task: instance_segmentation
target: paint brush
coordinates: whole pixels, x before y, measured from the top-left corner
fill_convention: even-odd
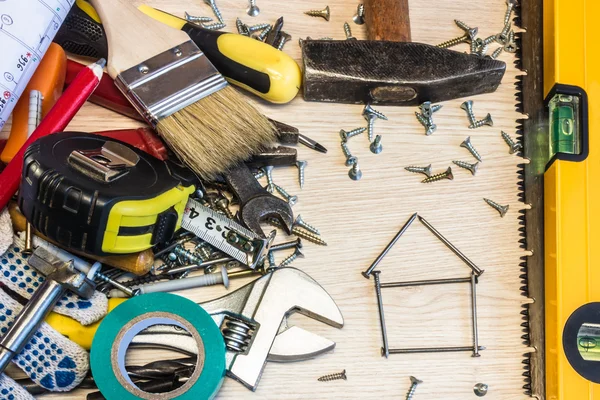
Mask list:
[[[276,140],[276,131],[268,119],[231,87],[186,33],[163,24],[138,11],[128,0],[92,0],[92,4],[103,22],[109,48],[108,71],[117,86],[136,109],[159,133],[176,154],[193,170],[204,179],[211,179]]]

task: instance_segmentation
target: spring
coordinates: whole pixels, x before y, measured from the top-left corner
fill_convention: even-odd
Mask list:
[[[244,322],[237,320],[228,319],[225,323],[225,327],[222,332],[227,349],[234,352],[242,353],[246,351],[252,336],[252,327]]]

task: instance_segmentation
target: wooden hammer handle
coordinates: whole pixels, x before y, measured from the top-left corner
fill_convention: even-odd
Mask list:
[[[383,40],[405,42],[411,42],[411,35],[408,0],[365,0],[365,22],[367,29],[367,38],[370,40]]]

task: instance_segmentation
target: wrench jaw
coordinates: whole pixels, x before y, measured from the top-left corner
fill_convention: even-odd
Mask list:
[[[245,203],[240,210],[240,220],[247,228],[261,237],[266,237],[261,227],[260,223],[268,218],[275,218],[281,222],[284,230],[288,235],[291,234],[292,226],[294,221],[293,212],[290,205],[286,202],[269,194],[269,196],[259,196],[252,199]]]

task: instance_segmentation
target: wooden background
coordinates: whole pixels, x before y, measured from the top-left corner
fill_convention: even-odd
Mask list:
[[[361,106],[303,102],[301,95],[289,104],[276,106],[258,102],[268,116],[294,126],[330,149],[326,155],[298,146],[299,158],[308,161],[305,188],[299,190],[296,168],[279,168],[274,171],[275,182],[300,198],[293,210],[320,229],[328,247],[304,244],[305,258],[293,263],[316,279],[335,299],[345,317],[345,327],[340,330],[320,324],[298,315],[291,320],[337,342],[335,351],[313,360],[291,364],[268,364],[255,394],[227,377],[218,398],[223,399],[245,398],[264,399],[328,399],[405,398],[411,374],[423,380],[413,399],[474,399],[473,385],[481,381],[489,385],[488,399],[523,399],[522,359],[527,349],[521,342],[521,304],[528,300],[520,295],[518,229],[518,210],[525,206],[517,201],[517,164],[523,161],[509,152],[500,135],[501,129],[515,136],[515,120],[522,116],[514,111],[515,78],[520,72],[513,67],[514,55],[505,53],[499,58],[507,62],[507,72],[497,93],[473,97],[475,114],[480,118],[491,112],[495,126],[470,131],[460,100],[447,102],[434,118],[439,130],[428,138],[414,116],[415,108],[375,107],[389,116],[389,121],[376,121],[376,133],[383,135],[383,152],[378,155],[370,154],[366,134],[350,140],[350,148],[357,157],[364,176],[359,182],[349,180],[340,147],[339,130],[365,126]],[[393,355],[388,359],[380,357],[381,339],[373,281],[364,279],[359,271],[365,270],[412,213],[418,212],[485,271],[477,288],[480,344],[486,348],[477,359],[468,353]],[[470,290],[467,284],[383,290],[389,340],[391,347],[426,347],[471,344]],[[328,3],[316,1],[257,0],[261,14],[253,19],[245,14],[247,3],[242,0],[216,0],[231,31],[235,31],[236,16],[246,23],[273,22],[282,14],[285,19],[284,30],[294,37],[283,50],[300,62],[299,37],[344,37],[343,22],[350,22],[354,37],[365,38],[365,27],[351,23],[358,1],[330,0],[331,21],[303,16],[303,11],[322,8]],[[434,44],[462,34],[452,21],[457,18],[480,28],[481,38],[501,31],[505,1],[435,0],[425,2],[412,0],[410,10],[413,41]],[[470,270],[417,221],[380,264],[382,282],[470,276]],[[454,166],[455,179],[427,185],[420,183],[422,176],[405,172],[404,166],[432,164],[436,172],[444,171],[454,160],[475,161],[460,144],[469,134],[484,160],[476,177]],[[132,127],[140,124],[88,103],[70,126],[70,130],[93,131]],[[147,3],[174,14],[213,15],[201,0],[154,0]],[[221,286],[187,291],[180,293],[198,302],[227,293]],[[482,201],[484,196],[511,207],[504,219]],[[319,376],[347,369],[348,381],[316,382]],[[52,397],[66,399],[84,398],[84,390]],[[146,354],[131,357],[134,362],[153,359]],[[233,281],[230,292],[247,282]]]

